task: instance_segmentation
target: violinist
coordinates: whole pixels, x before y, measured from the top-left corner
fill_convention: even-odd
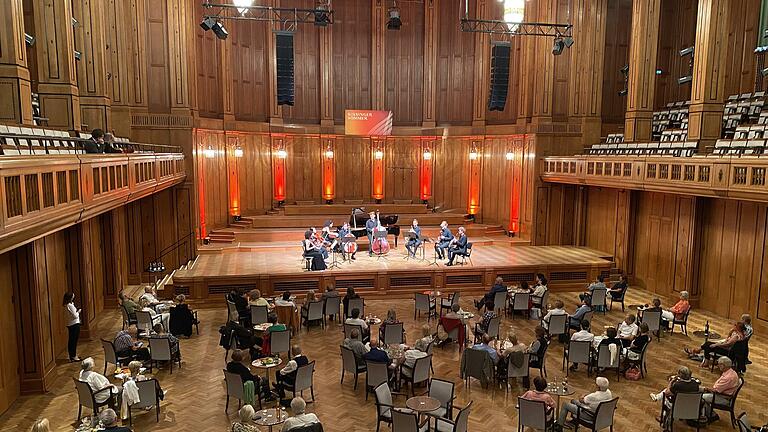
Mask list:
[[[378,220],[375,212],[369,212],[369,220],[366,221],[366,227],[367,235],[369,242],[369,256],[373,256],[373,248],[374,232],[379,225]]]
[[[352,233],[350,228],[349,223],[345,222],[338,232],[340,238],[345,238],[349,236],[354,237]],[[348,243],[348,247],[351,252],[350,259],[355,261],[355,255],[357,251],[357,245],[355,241],[353,241]],[[347,258],[347,252],[342,244],[341,252],[342,254],[342,258],[346,260]]]
[[[321,270],[325,270],[326,266],[321,248],[318,247],[313,235],[312,230],[307,230],[305,233],[305,238],[303,242],[303,248],[304,250],[303,257],[312,257],[311,268],[312,271]]]
[[[459,227],[457,237],[452,240],[450,245],[448,249],[448,253],[449,261],[446,266],[452,266],[454,259],[456,255],[466,255],[467,251],[467,244],[468,240],[465,231],[465,227]]]
[[[338,234],[331,231],[333,227],[333,222],[329,219],[324,225],[322,229],[321,238],[322,236],[324,246],[330,250],[338,250]]]
[[[416,258],[416,252],[422,243],[421,236],[421,229],[418,225],[418,222],[415,218],[409,231],[409,232],[415,234],[415,237],[410,238],[407,242],[405,246],[409,254]]]
[[[454,237],[450,230],[448,229],[448,225],[446,221],[442,221],[440,225],[441,230],[438,238],[435,244],[435,253],[439,259],[445,259],[446,251]]]
[[[319,250],[323,257],[323,259],[327,259],[329,257],[329,253],[326,247],[325,247],[323,239],[320,233],[316,230],[315,226],[310,228],[311,235],[311,239],[316,249]]]

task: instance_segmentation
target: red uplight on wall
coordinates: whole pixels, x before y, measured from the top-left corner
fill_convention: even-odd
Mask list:
[[[384,140],[379,138],[372,138],[372,198],[378,201],[384,199]]]
[[[482,165],[481,150],[482,142],[474,139],[470,145],[469,160],[469,183],[468,214],[475,215],[479,212],[480,204],[481,169]]]
[[[335,198],[335,165],[334,138],[323,138],[322,140],[324,144],[322,158],[322,197],[328,204]]]
[[[522,172],[522,155],[517,149],[509,153],[513,154],[513,158],[507,158],[508,162],[508,168],[511,172],[511,183],[510,214],[510,220],[508,230],[513,233],[519,233],[520,193]]]
[[[284,139],[282,136],[278,137],[273,137],[273,150],[272,161],[273,183],[273,199],[278,202],[278,205],[282,204],[286,198],[286,175],[285,164],[287,156],[287,152],[284,145]]]
[[[231,137],[230,143],[226,159],[228,174],[229,204],[229,213],[231,217],[240,216],[240,198],[239,177],[240,161],[243,155],[243,150],[239,145],[239,137]]]
[[[206,187],[205,176],[206,163],[207,157],[199,157],[204,156],[204,152],[208,148],[203,144],[204,136],[202,133],[198,132],[196,136],[198,142],[197,145],[197,154],[195,159],[197,164],[198,192],[199,220],[199,239],[202,240],[207,236],[206,219],[206,196],[205,191]]]
[[[433,138],[422,140],[421,151],[422,154],[420,166],[420,197],[422,201],[426,203],[432,196],[432,187],[433,165],[435,141]]]

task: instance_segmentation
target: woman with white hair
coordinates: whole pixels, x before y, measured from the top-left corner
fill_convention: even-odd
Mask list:
[[[250,405],[246,404],[240,409],[238,413],[239,421],[233,422],[232,427],[232,432],[259,432],[259,430],[253,421],[255,414],[254,408]]]
[[[99,419],[104,427],[103,431],[114,432],[133,432],[127,427],[117,425],[117,417],[116,412],[112,409],[107,408],[99,414]]]
[[[159,313],[154,310],[151,306],[148,299],[142,297],[139,302],[140,307],[143,312],[147,312],[151,315],[153,327],[157,325],[156,323],[162,323],[163,328],[167,331],[170,327],[169,323],[170,317],[170,313],[166,312]]]
[[[33,432],[51,432],[49,421],[47,418],[41,418],[36,421],[33,425],[30,431]]]
[[[79,380],[88,383],[95,395],[94,395],[96,402],[101,403],[111,399],[110,406],[115,407],[116,405],[113,396],[117,395],[122,390],[111,384],[109,380],[104,376],[93,370],[95,363],[92,357],[88,357],[81,362],[81,371],[79,375]],[[110,388],[110,391],[101,391],[106,388]]]
[[[291,409],[293,412],[293,416],[288,418],[283,425],[282,432],[289,431],[296,428],[300,428],[320,422],[317,416],[312,413],[305,413],[306,403],[303,398],[297,397],[291,400]]]
[[[690,308],[689,299],[689,293],[686,291],[681,291],[679,295],[680,299],[671,309],[667,310],[662,310],[662,318],[664,321],[671,322],[676,318],[681,319],[687,313]]]
[[[563,404],[558,419],[558,423],[562,426],[566,425],[565,424],[568,412],[575,416],[579,408],[586,409],[594,413],[601,402],[612,400],[613,396],[609,388],[609,382],[607,378],[603,377],[597,377],[595,382],[596,384],[597,390],[584,396],[579,400],[572,400]]]

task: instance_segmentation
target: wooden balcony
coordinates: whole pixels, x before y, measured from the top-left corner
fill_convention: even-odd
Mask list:
[[[605,187],[654,191],[690,195],[728,198],[755,201],[768,201],[768,188],[766,184],[766,171],[768,167],[768,158],[747,156],[733,157],[703,156],[699,157],[629,156],[586,155],[566,157],[548,157],[542,159],[542,180],[548,182],[578,184]]]
[[[183,154],[175,153],[132,153],[134,154],[47,155],[0,156],[0,254],[27,242],[154,193],[182,182],[186,174]]]

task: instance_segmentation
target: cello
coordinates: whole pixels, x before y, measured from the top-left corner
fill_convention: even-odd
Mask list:
[[[372,245],[373,252],[378,255],[384,255],[388,253],[390,249],[390,246],[387,239],[385,234],[385,236],[375,238]],[[382,227],[380,220],[379,213],[377,210],[376,214],[377,218],[377,226],[375,230],[377,232],[386,232],[386,228]]]

